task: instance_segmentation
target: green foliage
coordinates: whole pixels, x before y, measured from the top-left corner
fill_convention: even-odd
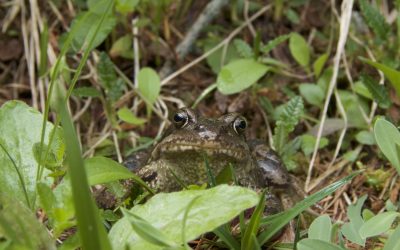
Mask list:
[[[124,166],[106,157],[97,156],[87,159],[85,159],[84,164],[85,164],[85,168],[88,174],[88,181],[90,185],[93,185],[107,183],[119,180],[132,179],[142,186],[151,193],[154,193],[141,179],[130,171]]]
[[[38,197],[40,202],[40,206],[46,213],[49,219],[51,227],[54,230],[53,233],[55,237],[59,237],[63,231],[76,225],[74,204],[73,203],[71,185],[68,177],[64,177],[61,183],[57,185],[55,189],[52,190],[49,185],[42,182],[37,184],[37,189]]]
[[[116,18],[112,15],[110,11],[106,9],[110,0],[102,0],[100,1],[93,1],[92,0],[93,4],[89,6],[89,11],[85,12],[80,12],[75,18],[72,23],[71,29],[76,29],[73,38],[72,43],[72,47],[75,52],[81,49],[86,50],[91,50],[101,44],[105,40],[116,24]],[[96,34],[96,37],[91,46],[87,48],[88,43],[86,42],[90,39],[86,39],[92,37]],[[106,16],[101,26],[97,31],[98,24],[102,21],[102,17],[105,12]]]
[[[383,250],[391,250],[400,249],[400,226],[397,226],[395,230],[394,230],[386,242],[384,247]]]
[[[129,108],[125,107],[119,109],[117,113],[119,119],[125,122],[135,125],[143,125],[146,121],[146,120],[135,116]]]
[[[139,0],[118,0],[116,1],[116,5],[115,7],[117,11],[123,14],[127,14],[134,11],[135,8],[139,2]]]
[[[357,133],[355,138],[359,143],[367,145],[374,145],[376,144],[375,140],[374,135],[371,131],[363,130]]]
[[[232,62],[228,64],[223,67],[218,75],[217,80],[217,87],[219,91],[223,94],[228,95],[232,94],[237,93],[249,87],[258,81],[262,77],[266,74],[269,68],[266,66],[255,61],[251,59],[240,59]]]
[[[224,61],[222,62],[224,49],[223,48],[219,49],[207,57],[207,63],[211,68],[214,73],[218,74],[225,63],[228,63],[235,60],[240,58],[240,56],[234,45],[230,43],[227,48],[224,57]],[[205,52],[209,51],[210,50],[216,46],[219,42],[219,40],[215,38],[208,38],[204,43],[203,48]]]
[[[261,226],[266,226],[266,228],[258,237],[258,242],[262,245],[270,239],[282,228],[291,220],[293,219],[302,212],[311,206],[325,197],[329,195],[342,186],[349,182],[352,178],[361,172],[356,172],[334,183],[311,195],[299,202],[293,207],[285,211],[278,214],[265,217],[262,221]]]
[[[400,133],[398,129],[391,123],[382,118],[378,118],[374,124],[374,133],[376,142],[380,149],[386,157],[397,170],[400,174],[400,153],[399,149],[400,141]]]
[[[133,213],[128,210],[122,209],[125,218],[127,218],[136,234],[147,242],[151,245],[162,247],[167,247],[176,248],[178,244],[176,244],[171,240],[160,230],[151,225],[151,224],[139,216]]]
[[[39,154],[38,144],[40,141],[40,135],[43,117],[38,111],[19,101],[9,101],[0,108],[0,131],[3,131],[0,135],[0,183],[2,192],[12,193],[14,198],[22,202],[32,209],[35,207],[36,197],[36,176],[38,169],[38,163],[37,159]],[[57,165],[63,157],[63,141],[58,139],[58,143],[51,146],[54,158],[48,160],[46,166]],[[49,141],[50,133],[54,127],[51,123],[47,122],[47,127],[44,140]],[[45,171],[46,175],[50,171]]]
[[[362,217],[361,216],[361,210],[364,203],[367,197],[366,195],[365,195],[358,199],[358,200],[356,204],[354,205],[350,205],[347,209],[347,215],[350,221],[350,222],[343,225],[341,231],[344,236],[349,240],[359,245],[364,246],[365,244],[365,239],[361,237],[359,231],[364,222]]]
[[[322,88],[318,85],[310,83],[301,83],[299,87],[300,94],[302,95],[307,102],[318,107],[322,107],[325,96],[325,94]]]
[[[269,52],[280,44],[284,42],[291,37],[291,34],[286,34],[277,37],[272,40],[269,41],[266,45],[261,48],[261,51],[266,54],[269,53]]]
[[[368,90],[371,94],[373,98],[378,104],[381,108],[389,108],[391,104],[391,103],[387,89],[382,85],[380,85],[373,80],[370,76],[363,74],[362,73],[361,78],[362,83],[366,86]]]
[[[106,53],[102,52],[100,55],[99,61],[97,65],[97,69],[99,77],[100,82],[103,88],[105,89],[106,95],[111,101],[115,101],[117,100],[122,96],[125,85],[122,79],[118,78],[115,71],[113,62],[110,59]]]
[[[256,238],[258,232],[261,219],[262,218],[265,207],[265,197],[266,191],[264,191],[261,196],[258,204],[254,212],[253,213],[249,223],[248,224],[242,238],[241,243],[241,250],[252,249],[262,249],[258,247],[256,247],[258,243],[256,239],[254,242],[254,238]]]
[[[95,204],[90,194],[88,180],[80,150],[79,144],[72,121],[68,113],[66,105],[63,99],[58,99],[58,110],[62,123],[67,152],[68,173],[70,177],[77,222],[78,230],[82,244],[82,248],[87,249],[111,249],[105,230],[100,220],[99,213]]]
[[[304,154],[307,156],[311,155],[311,154],[314,150],[316,142],[316,137],[312,135],[308,134],[306,134],[301,136],[301,148]],[[325,137],[321,137],[319,147],[319,149],[326,147],[329,143],[329,140]]]
[[[75,88],[72,93],[73,93],[73,95],[80,97],[99,97],[101,96],[101,92],[96,89],[97,88],[91,87],[81,87],[79,88]]]
[[[315,219],[309,227],[308,232],[308,238],[311,239],[321,240],[323,241],[330,242],[331,238],[332,228],[332,224],[329,216],[327,215],[321,215]]]
[[[370,111],[370,110],[369,106],[367,102],[351,92],[346,90],[339,90],[338,93],[348,119],[348,125],[354,127],[364,129],[368,127],[368,125],[362,113],[363,112],[368,115]]]
[[[286,105],[278,120],[277,119],[273,137],[274,141],[274,145],[275,149],[279,154],[283,154],[283,149],[287,141],[288,136],[290,132],[292,132],[299,121],[300,117],[303,113],[304,107],[302,97],[296,96],[290,100]]]
[[[297,245],[297,249],[302,250],[314,250],[318,249],[331,250],[346,250],[343,248],[328,242],[322,240],[316,239],[302,239]]]
[[[259,197],[255,192],[245,188],[234,186],[221,185],[207,190],[191,190],[172,193],[161,193],[156,195],[143,205],[133,207],[130,212],[143,219],[153,227],[162,232],[169,241],[173,242],[177,245],[181,244],[182,238],[182,219],[187,207],[195,197],[198,197],[188,213],[185,230],[185,234],[186,240],[194,239],[201,234],[212,230],[218,226],[227,222],[239,214],[238,213],[257,204]],[[125,216],[113,226],[109,234],[110,239],[114,248],[119,249],[123,248],[127,244],[133,249],[161,249],[161,248],[138,236],[136,232],[132,230],[131,224]]]
[[[388,211],[390,212],[386,212],[380,213],[368,220],[363,224],[359,230],[360,236],[364,238],[372,237],[374,236],[378,236],[390,229],[391,226],[395,219],[400,216],[400,213],[392,211]]]
[[[320,75],[325,64],[327,60],[329,55],[326,53],[323,54],[317,58],[318,59],[314,62],[313,67],[315,77],[318,78]]]
[[[51,250],[56,249],[54,239],[51,239],[44,225],[38,221],[34,213],[28,208],[24,202],[19,200],[12,192],[5,192],[3,188],[0,192],[0,230],[1,240],[0,247],[5,247],[1,249],[46,249]]]
[[[138,76],[138,90],[141,94],[141,96],[146,102],[148,113],[149,113],[152,108],[153,103],[154,104],[158,97],[160,92],[161,87],[161,83],[160,78],[156,72],[153,69],[149,68],[142,68],[139,72],[137,78]]]
[[[360,58],[361,61],[370,65],[374,67],[378,70],[382,71],[386,78],[387,77],[388,78],[392,85],[395,89],[398,97],[399,95],[400,97],[400,72],[384,64],[375,62],[365,58]]]
[[[241,57],[246,58],[253,58],[254,56],[254,54],[252,48],[244,41],[240,39],[236,39],[233,41],[234,47],[235,45],[236,50],[239,54]]]
[[[131,34],[128,34],[119,38],[113,43],[109,53],[111,57],[115,57],[120,56],[127,59],[133,59],[133,47],[132,43],[133,39]]]
[[[310,59],[310,49],[306,41],[302,36],[297,33],[292,33],[289,40],[289,48],[292,55],[295,60],[302,66],[307,69],[309,65]]]
[[[367,0],[360,0],[359,3],[360,3],[361,11],[364,16],[369,27],[371,27],[375,33],[380,39],[385,40],[387,39],[387,36],[390,30],[390,26],[386,23],[385,19],[376,7],[371,5]]]

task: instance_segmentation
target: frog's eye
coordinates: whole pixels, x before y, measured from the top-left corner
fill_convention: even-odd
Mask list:
[[[234,120],[233,125],[233,129],[234,129],[236,133],[240,134],[241,133],[245,130],[247,126],[247,122],[245,118],[241,117],[238,117]]]
[[[187,112],[186,112],[182,110],[178,112],[174,115],[173,120],[174,122],[177,126],[182,127],[186,125],[189,119],[187,118],[189,118]]]

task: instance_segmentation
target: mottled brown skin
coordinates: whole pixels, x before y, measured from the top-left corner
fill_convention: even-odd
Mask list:
[[[218,176],[229,164],[233,166],[236,178],[240,185],[255,189],[268,188],[273,192],[288,187],[290,177],[277,154],[268,148],[263,142],[258,140],[247,142],[244,135],[247,121],[237,113],[231,113],[215,119],[203,117],[198,114],[193,109],[183,108],[176,113],[172,122],[173,124],[166,132],[161,140],[152,151],[146,166],[138,170],[138,174],[155,189],[162,192],[170,192],[182,189],[182,185],[201,184],[209,182],[205,162],[206,158],[213,176]],[[279,202],[269,196],[271,207],[267,208],[272,214],[282,210]]]

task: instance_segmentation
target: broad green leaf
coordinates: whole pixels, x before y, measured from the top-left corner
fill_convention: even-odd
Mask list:
[[[391,226],[396,218],[400,216],[400,213],[392,211],[388,211],[390,212],[386,212],[380,213],[364,223],[359,230],[361,237],[366,238],[376,236],[378,236],[383,233],[387,231]]]
[[[329,195],[342,186],[349,182],[352,178],[361,172],[356,172],[336,182],[313,194],[309,196],[303,200],[299,202],[293,207],[281,213],[269,216],[263,219],[261,225],[265,225],[266,229],[258,236],[258,240],[261,246],[268,241],[272,237],[291,220],[308,208],[325,197]]]
[[[365,101],[349,91],[343,90],[339,90],[338,93],[339,93],[340,99],[345,110],[348,119],[348,123],[350,127],[351,126],[358,128],[366,128],[369,126],[368,125],[361,112],[361,110],[363,110],[365,114],[369,115],[370,108],[366,102]]]
[[[124,179],[133,179],[143,185],[143,181],[125,167],[109,158],[104,157],[100,156],[96,156],[88,159],[85,159],[84,164],[85,164],[85,168],[88,174],[88,180],[90,185],[94,185],[99,184],[111,182]]]
[[[168,238],[163,232],[153,226],[148,222],[144,219],[128,210],[124,209],[122,209],[122,211],[124,215],[124,217],[128,219],[131,225],[134,230],[140,237],[144,239],[149,243],[162,247],[174,247],[175,243],[169,239]]]
[[[277,46],[282,43],[286,41],[292,35],[290,34],[286,34],[277,37],[272,40],[268,41],[268,43],[264,46],[261,49],[262,52],[266,54],[268,53]]]
[[[80,97],[99,97],[101,96],[101,92],[95,88],[93,87],[78,87],[80,88],[75,88],[73,91],[73,95]]]
[[[116,18],[110,15],[105,18],[99,30],[93,43],[92,44],[91,48],[86,48],[87,43],[86,39],[92,37],[96,29],[97,25],[100,21],[103,13],[97,13],[93,11],[87,12],[80,12],[73,21],[72,24],[71,30],[75,28],[74,26],[77,26],[72,42],[72,46],[75,52],[81,50],[79,49],[87,50],[87,49],[91,50],[95,48],[101,44],[105,40],[108,35],[113,29],[116,24]],[[103,6],[107,7],[108,3]]]
[[[185,230],[185,236],[188,241],[194,239],[203,233],[208,232],[229,221],[236,216],[242,211],[257,204],[259,197],[254,191],[242,187],[234,186],[221,185],[207,190],[189,190],[171,193],[161,193],[156,195],[143,205],[137,205],[129,211],[145,220],[155,228],[163,232],[167,239],[179,245],[182,239],[182,220],[187,207],[195,197],[199,197],[193,205],[188,213]],[[161,248],[148,242],[135,233],[126,217],[124,217],[113,226],[109,234],[114,249],[121,249],[128,245],[132,249],[161,249]]]
[[[309,156],[314,150],[314,149],[316,142],[316,137],[312,135],[309,134],[305,134],[301,136],[301,148],[303,152],[306,156]],[[329,144],[329,140],[325,137],[321,137],[319,147],[319,149],[323,148]]]
[[[135,116],[129,108],[125,107],[119,109],[117,113],[118,117],[123,121],[134,125],[143,125],[146,121],[146,120]]]
[[[72,192],[69,179],[66,175],[63,179],[61,183],[53,190],[47,184],[43,183],[38,183],[37,187],[38,197],[42,208],[46,213],[49,219],[50,224],[53,231],[54,237],[58,238],[61,234],[65,230],[72,227],[76,225],[74,204],[72,198]]]
[[[104,14],[108,15],[112,13],[112,7],[111,9],[107,9],[107,5],[109,4],[109,0],[87,0],[87,3],[89,11],[98,14]]]
[[[231,42],[226,49],[226,53],[224,59],[224,64],[221,64],[222,56],[224,48],[219,49],[207,57],[207,63],[211,68],[214,73],[218,74],[220,71],[222,66],[232,61],[240,58],[240,56],[235,47]],[[220,40],[219,38],[210,38],[205,41],[205,44],[203,45],[204,53],[206,53],[213,48],[219,44]]]
[[[299,87],[300,94],[302,95],[307,102],[313,105],[320,107],[323,105],[324,97],[325,99],[325,94],[323,90],[319,85],[308,83],[301,83]]]
[[[54,240],[50,236],[45,226],[37,220],[35,212],[31,211],[25,204],[17,199],[11,191],[11,193],[7,193],[2,190],[0,192],[0,235],[2,239],[1,241],[8,240],[11,244],[4,249],[42,249],[51,250],[56,249]]]
[[[366,145],[374,145],[376,144],[373,132],[365,130],[361,131],[356,134],[356,140],[360,143]]]
[[[113,43],[109,53],[111,57],[115,57],[120,56],[127,59],[133,59],[133,48],[132,43],[133,39],[131,34],[127,34],[119,38]]]
[[[116,1],[116,5],[115,7],[117,11],[123,14],[127,14],[128,13],[133,12],[133,11],[138,3],[139,3],[139,0],[118,0]]]
[[[236,39],[233,41],[234,47],[235,45],[236,50],[239,54],[241,57],[246,58],[253,58],[254,56],[253,50],[252,49],[246,42],[241,39]]]
[[[400,249],[400,226],[398,225],[397,227],[392,234],[391,234],[386,242],[384,247],[383,250],[395,250]]]
[[[358,199],[358,200],[355,205],[350,205],[347,209],[347,215],[349,218],[350,222],[343,225],[341,231],[344,236],[350,241],[362,246],[366,245],[365,244],[365,238],[362,238],[360,234],[359,235],[359,230],[364,223],[364,221],[362,217],[361,216],[361,210],[364,203],[367,197],[367,195],[365,195]]]
[[[306,41],[302,36],[297,33],[292,33],[289,40],[289,48],[292,55],[297,62],[302,66],[306,68],[309,64],[310,58],[310,49]]]
[[[313,67],[314,73],[316,78],[318,78],[327,60],[329,55],[326,53],[325,53],[318,57],[318,59],[314,62]]]
[[[361,81],[357,81],[353,86],[353,90],[356,91],[354,92],[366,98],[373,100],[372,94],[371,93],[368,89]]]
[[[378,35],[380,39],[385,40],[387,39],[387,36],[390,31],[390,27],[388,23],[385,21],[385,17],[380,13],[378,8],[374,6],[368,1],[364,0],[360,0],[359,3],[360,3],[361,11],[364,16],[368,26],[372,28],[376,35]]]
[[[378,70],[382,71],[386,78],[388,78],[391,83],[395,89],[398,97],[399,95],[400,97],[400,72],[385,65],[380,63],[378,63],[362,57],[360,57],[360,60],[374,67]]]
[[[40,137],[42,125],[43,117],[39,112],[20,101],[9,101],[0,108],[0,174],[0,182],[1,190],[6,193],[12,193],[14,198],[22,202],[30,208],[34,208],[36,197],[36,179],[38,163],[35,158],[34,151],[35,145],[40,142]],[[50,132],[53,128],[52,124],[48,122],[44,142],[48,143]],[[44,174],[47,175],[50,171],[45,170]],[[59,146],[63,146],[61,143]]]
[[[288,20],[294,24],[299,24],[300,22],[300,17],[298,13],[293,9],[292,8],[288,8],[286,12],[285,10],[285,15]]]
[[[308,238],[311,239],[321,240],[324,241],[329,242],[331,241],[332,225],[330,217],[327,215],[321,215],[314,220],[310,226],[308,230]]]
[[[362,74],[361,76],[361,80],[362,82],[367,88],[372,95],[373,99],[378,103],[381,108],[388,108],[391,104],[389,94],[387,90],[384,86],[379,84],[376,82],[370,77],[368,75]]]
[[[380,149],[386,157],[397,170],[400,174],[400,167],[399,154],[396,148],[396,144],[400,144],[400,132],[393,124],[382,118],[379,118],[375,121],[374,128],[375,139]]]
[[[156,72],[151,68],[143,68],[139,71],[138,76],[138,90],[142,95],[143,97],[148,103],[152,105],[157,99],[159,95],[161,87],[160,80],[160,78]]]
[[[268,67],[255,61],[251,59],[240,59],[232,62],[228,64],[223,67],[218,75],[217,80],[217,86],[219,91],[223,94],[228,95],[232,94],[237,93],[249,87],[258,81],[262,77],[265,75],[268,70]]]
[[[297,249],[300,250],[324,250],[345,250],[345,249],[339,246],[322,240],[316,239],[303,239],[297,243]]]
[[[105,250],[112,249],[106,234],[105,229],[100,219],[99,212],[90,193],[89,186],[79,143],[71,118],[67,110],[66,104],[63,99],[59,98],[57,106],[63,128],[64,136],[66,144],[68,169],[68,173],[70,178],[76,215],[78,232],[81,240],[83,249],[94,249]]]

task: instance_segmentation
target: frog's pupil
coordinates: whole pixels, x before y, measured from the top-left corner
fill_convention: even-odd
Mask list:
[[[182,122],[185,118],[183,114],[179,113],[177,113],[176,115],[175,113],[174,120],[176,122]]]
[[[242,119],[239,123],[239,128],[241,129],[245,129],[246,127],[246,122],[243,120]]]

